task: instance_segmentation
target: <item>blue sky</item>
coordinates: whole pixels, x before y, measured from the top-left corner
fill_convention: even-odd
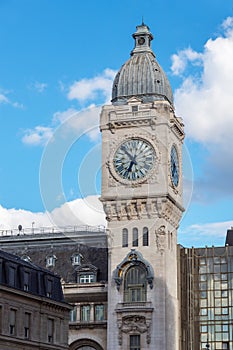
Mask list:
[[[186,126],[185,157],[185,205],[187,209],[181,222],[178,241],[185,246],[224,245],[226,229],[233,225],[233,180],[233,149],[231,145],[233,126],[233,5],[231,0],[168,1],[96,1],[0,0],[0,109],[1,131],[0,143],[1,153],[0,176],[0,230],[15,229],[21,223],[25,228],[56,225],[105,224],[96,196],[100,191],[100,136],[98,132],[98,120],[99,106],[109,101],[112,81],[117,71],[128,58],[133,46],[132,34],[143,19],[154,35],[153,48],[159,62],[168,75],[174,94],[177,115],[183,117]]]

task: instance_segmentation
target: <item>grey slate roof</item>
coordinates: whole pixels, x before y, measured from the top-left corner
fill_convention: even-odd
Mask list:
[[[60,277],[55,275],[51,272],[46,269],[28,261],[23,260],[19,256],[0,250],[0,284],[12,288],[20,290],[38,296],[46,297],[59,302],[64,302],[64,298],[60,281]],[[29,277],[27,281],[28,285],[25,291],[25,273],[27,273]],[[51,284],[51,288],[48,287],[49,280]]]

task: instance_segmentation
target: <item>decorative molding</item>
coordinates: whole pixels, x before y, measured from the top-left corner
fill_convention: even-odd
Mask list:
[[[146,272],[146,278],[149,285],[152,290],[153,286],[153,282],[154,276],[153,269],[149,262],[148,262],[143,258],[142,254],[134,249],[131,249],[131,250],[124,259],[117,267],[115,271],[113,273],[113,278],[116,284],[116,287],[119,292],[119,290],[123,280],[123,275],[129,267],[131,267],[135,265],[142,265]]]
[[[101,198],[106,216],[107,221],[116,221],[133,220],[145,218],[163,218],[167,220],[173,227],[178,228],[179,222],[181,218],[183,211],[183,207],[176,205],[168,196],[166,197],[153,198],[147,197],[148,198],[129,199],[115,200],[115,198],[107,200]]]
[[[119,328],[118,339],[119,345],[122,345],[122,340],[123,334],[121,333],[129,334],[133,334],[137,333],[141,334],[143,333],[147,333],[146,337],[147,341],[147,344],[150,344],[151,340],[151,321],[150,319],[146,319],[146,317],[141,315],[131,315],[127,316],[123,316],[122,319],[118,320],[118,330]]]
[[[166,237],[165,226],[163,225],[161,225],[157,230],[155,233],[156,235],[156,243],[158,251],[162,254],[161,255],[163,254],[166,248]]]

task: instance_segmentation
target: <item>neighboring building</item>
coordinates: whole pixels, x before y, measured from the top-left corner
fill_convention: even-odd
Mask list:
[[[83,227],[72,230],[69,227],[65,230],[36,231],[32,234],[25,234],[25,231],[18,235],[8,235],[4,231],[4,235],[0,237],[0,245],[5,251],[17,253],[21,257],[44,267],[50,271],[61,276],[65,300],[74,307],[70,312],[69,338],[70,350],[83,349],[107,349],[107,257],[106,231],[102,228]]]
[[[100,118],[100,129],[102,133],[102,190],[101,199],[108,223],[107,229],[93,228],[59,231],[24,234],[20,231],[18,236],[8,236],[4,234],[0,239],[1,248],[6,251],[13,252],[51,270],[62,277],[65,300],[74,306],[70,314],[69,335],[69,350],[201,350],[205,349],[228,350],[233,349],[232,329],[233,271],[233,230],[228,231],[226,247],[200,248],[185,248],[177,245],[177,231],[183,211],[182,200],[182,145],[184,137],[184,128],[182,119],[175,116],[171,87],[151,48],[152,35],[148,27],[142,22],[133,35],[135,45],[130,58],[117,73],[112,90],[112,104],[103,107]]]
[[[68,326],[69,312],[71,308],[64,300],[63,294],[59,277],[42,268],[40,268],[32,263],[21,259],[15,255],[0,251],[0,350],[7,350],[18,349],[16,350],[50,349],[63,350],[68,349]]]
[[[227,231],[226,247],[220,247],[190,248],[179,247],[180,267],[180,273],[179,277],[180,283],[180,299],[181,303],[180,307],[181,321],[181,350],[199,350],[206,349],[206,344],[209,344],[209,349],[222,350],[228,350],[233,349],[233,229]]]

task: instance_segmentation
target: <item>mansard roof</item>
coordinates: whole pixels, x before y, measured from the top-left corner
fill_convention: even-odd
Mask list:
[[[60,302],[64,302],[64,298],[60,281],[60,277],[55,275],[51,272],[35,264],[28,261],[22,260],[19,256],[0,250],[0,285],[24,291],[24,292],[32,294],[36,296],[44,297]],[[27,278],[25,278],[25,274],[28,274]]]

